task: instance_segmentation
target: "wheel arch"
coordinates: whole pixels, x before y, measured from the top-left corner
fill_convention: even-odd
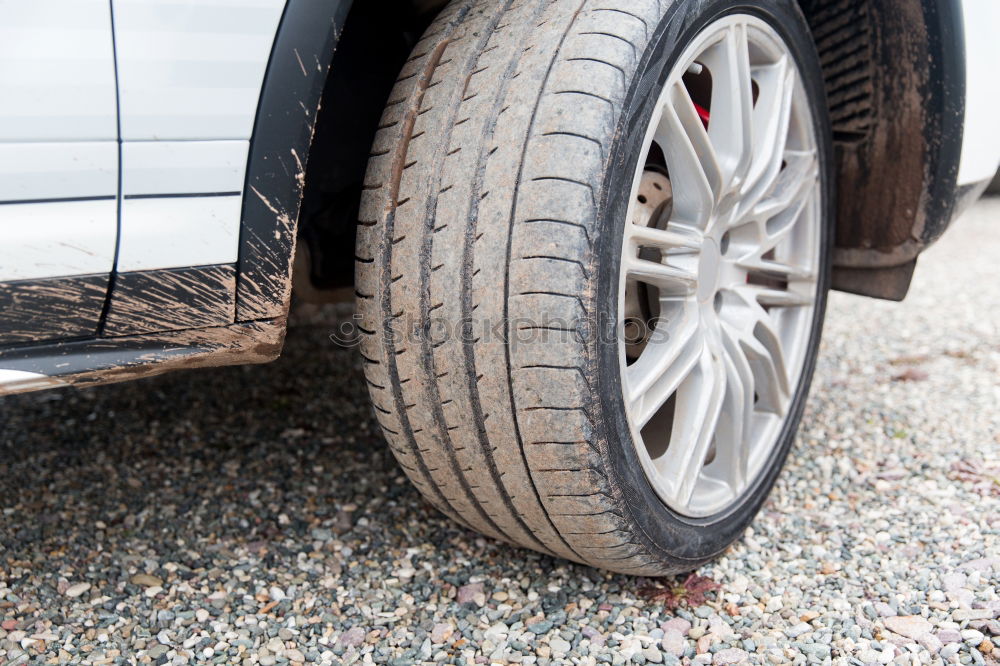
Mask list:
[[[821,59],[834,131],[838,177],[836,245],[832,288],[897,301],[906,294],[918,254],[941,235],[956,212],[957,177],[962,145],[965,98],[965,62],[961,4],[929,0],[800,0],[800,5],[809,22]]]
[[[291,290],[291,272],[300,207],[311,146],[323,91],[352,0],[288,0],[275,37],[262,88],[250,146],[241,220],[238,263],[236,320],[240,322],[283,316],[287,311]]]
[[[319,110],[311,122],[307,174],[291,184],[300,188],[301,207],[297,229],[289,230],[297,237],[293,287],[297,297],[307,301],[326,301],[353,298],[355,237],[362,186],[372,144],[383,109],[395,82],[414,45],[441,8],[448,4],[448,0],[366,0],[362,2],[341,1],[336,22],[338,28],[336,50],[329,54],[331,62],[317,103]],[[287,111],[292,117],[301,118],[301,109],[296,107]],[[294,60],[292,76],[301,75]]]

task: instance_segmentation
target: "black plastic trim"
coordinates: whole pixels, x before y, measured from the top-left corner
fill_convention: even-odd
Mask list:
[[[116,276],[122,241],[122,206],[123,182],[122,116],[120,82],[118,60],[114,0],[109,0],[109,13],[111,24],[111,31],[115,86],[117,162],[116,195],[116,232],[112,268],[109,277],[104,301],[102,305],[97,333],[102,334],[116,280]]]
[[[219,197],[239,196],[243,193],[239,191],[228,191],[226,192],[205,192],[183,193],[165,193],[143,194],[133,194],[123,195],[123,200],[144,199],[179,198],[196,198]]]
[[[50,377],[60,377],[144,364],[155,354],[159,360],[182,357],[202,351],[195,345],[175,345],[156,336],[141,336],[102,339],[91,339],[62,341],[29,347],[0,350],[0,364],[4,370],[15,370],[40,374]]]
[[[96,335],[106,296],[109,277],[108,273],[99,274],[22,280],[0,283],[0,347],[8,345],[32,343],[40,340],[91,336]]]
[[[246,183],[244,190],[238,265],[236,320],[241,321],[283,316],[287,308],[290,291],[292,257],[307,161],[321,98],[335,49],[352,0],[289,0],[280,23],[265,77],[250,148]]]
[[[963,16],[960,4],[935,0],[896,0],[884,3],[873,2],[883,29],[893,36],[877,64],[881,84],[877,87],[881,109],[875,132],[880,136],[861,146],[841,147],[841,178],[838,243],[834,253],[833,289],[896,301],[906,295],[916,257],[939,238],[962,210],[962,193],[957,180],[964,138],[966,91]],[[913,39],[905,48],[895,43],[904,34]],[[909,57],[911,52],[919,52],[920,58]]]
[[[6,200],[0,201],[0,205],[36,204],[55,203],[77,202],[100,201],[109,201],[118,198],[114,193],[109,195],[84,196],[74,197],[61,197],[15,200]]]
[[[104,337],[121,336],[224,325],[232,322],[235,310],[235,267],[231,264],[214,265],[119,273],[104,323]]]
[[[904,264],[879,268],[866,268],[834,267],[832,274],[833,283],[839,291],[891,301],[902,301],[907,294],[917,262],[915,258]]]
[[[924,131],[928,146],[935,146],[937,150],[929,150],[927,168],[929,180],[927,187],[928,200],[925,208],[926,220],[920,239],[927,246],[941,235],[952,221],[959,207],[959,191],[957,180],[964,138],[966,87],[965,41],[961,3],[935,0],[922,0],[931,49],[927,104],[928,118]]]

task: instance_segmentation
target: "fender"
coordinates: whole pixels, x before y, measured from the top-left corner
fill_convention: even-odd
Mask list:
[[[305,180],[308,157],[326,79],[352,0],[288,0],[276,37],[265,76],[250,148],[243,204],[237,272],[236,322],[244,322],[286,316],[290,300],[292,268],[297,226]]]

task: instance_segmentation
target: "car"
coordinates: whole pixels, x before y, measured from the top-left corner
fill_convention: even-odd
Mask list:
[[[375,416],[399,464],[429,502],[459,523],[495,539],[604,569],[652,577],[690,570],[722,553],[744,531],[767,497],[794,441],[815,366],[828,289],[899,301],[905,296],[920,255],[986,187],[1000,162],[996,39],[1000,10],[993,0],[583,0],[0,0],[0,394],[128,380],[179,369],[271,361],[281,352],[291,298],[356,301],[354,335]]]

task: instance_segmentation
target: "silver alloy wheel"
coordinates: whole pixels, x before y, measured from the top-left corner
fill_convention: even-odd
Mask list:
[[[619,352],[626,411],[645,475],[663,502],[682,516],[707,517],[724,511],[739,500],[765,468],[778,441],[803,373],[817,295],[821,240],[821,195],[817,142],[808,101],[794,60],[776,30],[757,17],[736,13],[714,21],[690,43],[669,76],[651,122],[635,177],[625,229],[618,304],[621,321]]]

